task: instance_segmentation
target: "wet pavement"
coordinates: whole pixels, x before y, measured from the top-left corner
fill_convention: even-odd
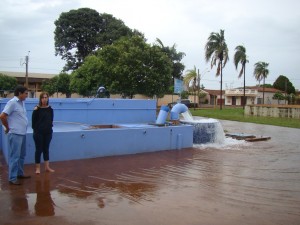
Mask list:
[[[39,175],[34,175],[34,165],[25,165],[25,171],[33,177],[23,181],[21,186],[12,186],[7,183],[7,168],[2,155],[0,167],[0,181],[1,185],[0,196],[0,224],[46,225],[77,225],[112,224],[139,225],[163,225],[167,224],[178,225],[230,225],[251,224],[269,225],[273,224],[292,225],[300,224],[300,129],[286,128],[228,121],[221,121],[224,131],[234,133],[244,133],[272,137],[267,141],[251,142],[239,141],[227,137],[224,145],[199,145],[189,149],[167,151],[152,153],[59,162],[54,162],[50,165],[55,169],[55,173],[47,173],[43,172]]]

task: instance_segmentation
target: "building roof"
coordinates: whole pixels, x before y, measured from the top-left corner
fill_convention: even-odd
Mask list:
[[[36,73],[28,72],[28,78],[35,78],[46,79],[50,79],[59,74],[50,74],[40,73]],[[22,72],[16,72],[4,71],[0,71],[0,73],[4,74],[11,77],[21,78],[25,78],[26,73],[24,72],[26,71]]]
[[[205,89],[203,90],[211,95],[216,96],[220,95],[220,90],[213,90],[209,89]],[[222,95],[226,94],[225,93],[225,90],[222,90]]]
[[[265,87],[264,90],[264,92],[268,92],[273,93],[280,92],[284,93],[285,92],[278,89],[274,88]],[[258,90],[259,92],[263,92],[263,87],[253,86],[251,87],[246,87],[246,89]]]

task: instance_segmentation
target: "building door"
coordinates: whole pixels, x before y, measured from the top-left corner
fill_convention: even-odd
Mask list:
[[[215,103],[215,96],[214,95],[210,95],[210,105],[214,105]]]
[[[232,105],[236,105],[236,96],[232,96]]]
[[[257,104],[262,104],[262,98],[257,98]]]
[[[217,100],[217,105],[220,105],[221,103],[222,102],[222,105],[224,105],[225,101],[225,99],[222,99],[223,100],[221,101],[221,99],[218,99]]]
[[[241,99],[241,105],[246,105],[247,101],[247,97],[246,95],[244,99],[244,96],[242,96]]]

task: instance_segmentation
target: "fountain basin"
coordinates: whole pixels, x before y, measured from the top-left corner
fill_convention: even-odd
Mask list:
[[[192,147],[192,128],[188,126],[178,126],[158,127],[153,125],[143,124],[126,124],[104,125],[92,125],[72,123],[54,122],[53,137],[50,147],[50,153],[51,161],[59,161],[99,157],[119,155],[123,155],[177,149]],[[34,151],[35,147],[32,136],[32,129],[28,129],[27,134],[27,154],[25,163],[34,163]]]
[[[175,126],[171,125],[159,126],[154,125],[156,120],[156,100],[150,100],[107,99],[50,99],[51,106],[54,110],[54,116],[53,137],[50,146],[50,161],[59,161],[100,157],[107,156],[132,154],[168,150],[175,150],[192,147],[193,143],[193,127],[189,125],[183,125]],[[29,124],[26,136],[27,136],[26,147],[27,155],[25,159],[25,163],[34,163],[34,156],[35,148],[31,124]],[[8,157],[7,135],[1,130],[0,142],[4,156],[7,163]],[[39,100],[36,99],[26,99],[27,117],[31,121],[32,110]],[[8,99],[4,100],[0,100],[0,107],[2,111]]]

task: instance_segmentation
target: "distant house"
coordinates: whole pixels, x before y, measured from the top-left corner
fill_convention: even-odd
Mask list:
[[[221,101],[221,99],[220,90],[215,90],[207,89],[202,90],[207,93],[207,94],[206,98],[205,98],[209,105],[220,105]],[[224,94],[225,96],[225,92],[226,91],[222,90],[222,105],[224,105],[225,101],[225,99]]]
[[[254,86],[252,87],[246,87],[245,92],[245,100],[244,98],[244,88],[226,89],[224,94],[225,98],[225,105],[238,105],[242,106],[244,102],[245,101],[246,105],[257,104],[263,104],[263,87],[260,87]],[[284,94],[284,92],[274,88],[269,88],[265,87],[264,90],[264,104],[278,104],[278,100],[277,99],[273,99],[274,94],[278,92],[280,92]],[[281,100],[280,99],[279,104],[287,104],[286,100]]]
[[[28,73],[28,83],[29,97],[35,97],[37,92],[40,92],[41,90],[41,86],[43,82],[43,81],[48,80],[59,74],[53,74],[35,73],[30,73],[32,72]],[[25,85],[25,72],[14,72],[4,71],[0,71],[0,73],[4,74],[11,77],[15,77],[17,79],[17,83],[20,85]]]

